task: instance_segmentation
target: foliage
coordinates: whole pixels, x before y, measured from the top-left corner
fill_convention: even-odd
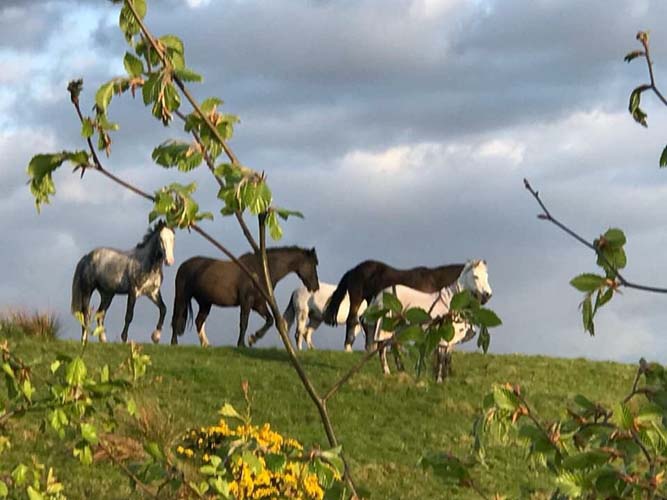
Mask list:
[[[610,228],[592,243],[597,255],[597,265],[604,271],[604,275],[589,273],[580,274],[569,282],[572,286],[585,294],[581,304],[583,327],[591,335],[595,335],[594,318],[597,311],[611,300],[621,284],[618,279],[618,271],[626,266],[627,260],[624,248],[626,238],[622,230],[615,228]]]
[[[455,333],[454,323],[464,323],[479,329],[479,335],[477,345],[486,353],[490,343],[489,329],[501,325],[503,321],[491,310],[481,306],[478,300],[469,291],[465,290],[454,295],[451,301],[450,310],[447,314],[433,318],[427,311],[419,307],[404,308],[398,297],[391,293],[383,293],[382,304],[375,304],[368,307],[361,318],[370,325],[380,321],[383,330],[395,333],[391,343],[404,345],[415,354],[416,361],[415,366],[417,376],[421,375],[427,359],[433,354],[441,341],[451,341]]]
[[[227,498],[243,499],[282,498],[309,499],[323,499],[328,489],[330,498],[340,498],[343,487],[340,480],[345,466],[339,456],[340,448],[324,451],[317,449],[306,452],[298,441],[284,437],[271,429],[267,422],[260,427],[252,424],[249,409],[244,416],[240,414],[228,402],[220,410],[221,418],[217,425],[188,430],[175,450],[185,461],[194,463],[199,467],[200,483],[191,481],[191,487],[203,495],[210,491]],[[236,427],[230,427],[228,421],[237,421]],[[247,382],[244,387],[247,401]]]

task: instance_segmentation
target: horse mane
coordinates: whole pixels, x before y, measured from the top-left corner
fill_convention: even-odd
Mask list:
[[[291,245],[289,246],[267,247],[266,249],[267,255],[279,252],[286,251],[298,251],[304,254],[312,254],[317,260],[317,256],[314,248],[310,249],[300,247],[296,245]],[[248,257],[256,255],[254,252],[248,252],[239,257]]]
[[[137,249],[141,249],[145,247],[154,235],[163,229],[167,224],[162,220],[160,220],[153,225],[149,227],[143,238],[141,242],[139,242],[136,246]]]

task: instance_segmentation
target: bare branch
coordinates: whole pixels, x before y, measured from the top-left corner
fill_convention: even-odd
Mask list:
[[[613,273],[615,277],[621,285],[630,288],[655,293],[667,293],[667,289],[656,287],[643,285],[635,283],[629,281],[617,270],[611,264],[593,243],[587,240],[553,217],[542,201],[539,196],[539,192],[533,189],[527,179],[524,179],[524,186],[534,197],[544,212],[538,215],[539,219],[548,221],[555,225],[582,244],[596,252],[599,258],[605,262]]]

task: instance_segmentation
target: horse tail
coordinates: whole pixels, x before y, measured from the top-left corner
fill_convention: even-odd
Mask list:
[[[188,323],[188,318],[192,323],[193,313],[191,301],[192,297],[186,289],[187,278],[182,264],[178,269],[175,281],[175,293],[174,302],[171,325],[173,334],[181,336],[184,332]]]
[[[283,314],[283,318],[287,324],[287,330],[289,331],[293,324],[296,316],[295,311],[294,298],[297,292],[298,291],[294,291],[290,298],[289,303]]]
[[[87,284],[85,276],[86,269],[90,260],[89,255],[85,255],[78,263],[76,267],[72,282],[71,305],[71,312],[73,315],[82,314],[84,322],[87,321],[88,310],[91,292]]]
[[[332,326],[336,326],[337,322],[338,311],[343,300],[348,290],[348,282],[351,271],[349,271],[344,274],[335,290],[327,302],[323,315],[323,319],[325,323]]]

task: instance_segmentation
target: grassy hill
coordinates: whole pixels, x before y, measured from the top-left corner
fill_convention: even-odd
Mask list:
[[[443,385],[437,385],[428,378],[418,381],[404,374],[383,377],[377,360],[372,360],[330,403],[333,421],[353,469],[354,478],[377,499],[414,499],[477,498],[467,491],[444,485],[436,477],[417,468],[415,463],[424,451],[448,451],[465,454],[471,443],[469,432],[483,397],[494,382],[518,382],[540,415],[547,418],[557,416],[565,401],[579,393],[606,403],[617,401],[626,394],[632,382],[635,367],[620,364],[548,358],[539,356],[491,355],[456,353],[454,357],[454,376]],[[295,437],[305,444],[326,443],[321,425],[283,351],[271,349],[238,350],[231,348],[202,349],[194,346],[147,346],[144,351],[153,358],[147,382],[137,395],[137,401],[147,409],[139,422],[127,420],[116,432],[129,435],[143,432],[162,442],[169,442],[189,427],[211,424],[217,420],[217,411],[226,400],[242,409],[241,380],[248,380],[254,398],[252,411],[255,422],[269,421],[279,432]],[[131,497],[127,479],[107,462],[93,468],[82,467],[49,431],[41,432],[29,417],[11,424],[14,445],[0,467],[2,473],[19,461],[29,461],[32,454],[55,468],[70,498],[118,499]],[[549,485],[549,478],[531,469],[522,449],[495,447],[489,451],[488,470],[479,469],[476,473],[485,492],[501,492],[512,498],[546,498],[539,492]],[[317,351],[303,354],[304,365],[319,389],[327,387],[359,359],[359,353]],[[80,349],[76,342],[36,340],[13,335],[9,337],[13,350],[27,361],[46,365],[59,353],[74,355]],[[85,356],[89,365],[116,364],[126,357],[128,348],[118,344],[91,344]],[[6,396],[2,387],[0,401]]]

